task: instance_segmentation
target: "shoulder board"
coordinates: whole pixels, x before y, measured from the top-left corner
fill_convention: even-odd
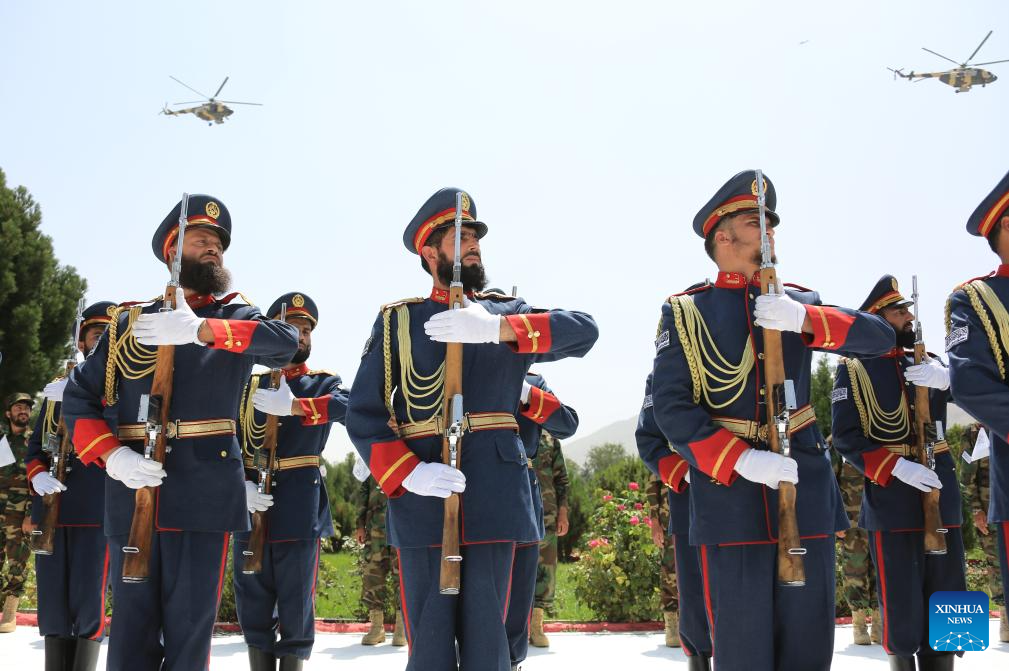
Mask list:
[[[502,293],[490,291],[483,292],[474,292],[474,297],[481,299],[495,300],[498,301],[517,300],[517,297]]]
[[[313,369],[307,371],[304,375],[319,375],[335,377],[339,377],[339,373],[325,369]]]
[[[995,272],[993,271],[985,275],[972,278],[966,281],[962,282],[955,286],[951,293],[961,290],[964,286],[978,280],[982,280],[987,279],[994,276]]]
[[[787,287],[801,291],[808,292],[814,292],[814,290],[794,283],[783,283],[785,287]]]
[[[715,285],[706,279],[705,281],[692,285],[685,290],[681,292],[673,294],[668,298],[670,298],[698,293],[712,288]]]
[[[250,306],[254,306],[256,305],[240,292],[236,291],[219,298],[215,298],[215,301],[221,304],[229,304],[237,297],[241,299],[241,301]]]
[[[422,302],[426,300],[426,297],[410,297],[391,302],[383,305],[380,310],[384,312],[402,305]]]

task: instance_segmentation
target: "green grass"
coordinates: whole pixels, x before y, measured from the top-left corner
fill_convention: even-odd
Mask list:
[[[323,554],[321,560],[316,611],[316,617],[323,618],[350,619],[362,619],[357,615],[362,611],[361,602],[361,577],[356,571],[355,555],[346,552],[331,554]]]

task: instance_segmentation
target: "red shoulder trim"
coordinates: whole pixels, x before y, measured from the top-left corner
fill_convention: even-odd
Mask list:
[[[700,286],[694,287],[681,292],[670,295],[669,298],[687,295],[691,295],[705,291],[714,287],[712,283],[709,282]]]
[[[960,283],[956,285],[951,293],[961,290],[963,286],[967,284],[976,280],[982,280],[987,279],[993,277],[997,274],[997,271],[993,271],[985,275],[972,278]]]
[[[215,299],[217,303],[224,304],[228,304],[237,297],[241,296],[240,292],[235,291],[220,298]]]
[[[814,292],[814,290],[795,283],[787,282],[782,284],[786,287],[788,287],[802,291],[809,292]]]

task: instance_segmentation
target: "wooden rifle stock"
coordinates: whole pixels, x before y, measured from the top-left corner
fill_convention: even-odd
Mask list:
[[[933,488],[930,492],[921,494],[924,518],[924,537],[925,553],[929,555],[943,555],[947,553],[946,535],[947,529],[943,527],[940,510],[940,489]],[[915,385],[914,403],[915,407],[915,446],[920,464],[934,470],[934,458],[929,449],[930,436],[928,432],[932,424],[928,388],[921,385]],[[914,361],[916,365],[922,363],[926,355],[924,343],[917,342],[914,349]]]
[[[257,511],[252,513],[250,534],[247,548],[243,552],[243,564],[242,573],[247,575],[258,574],[262,571],[263,552],[265,543],[266,523],[266,511]],[[272,476],[278,439],[278,426],[279,418],[275,415],[267,415],[262,449],[266,454],[266,470],[260,470],[260,482],[263,494],[270,494],[272,486]],[[279,389],[282,369],[272,369],[270,376],[270,389]]]
[[[796,516],[796,487],[792,482],[780,481],[778,492],[778,582],[783,585],[800,586],[805,584],[803,554]],[[783,453],[776,419],[783,410],[785,375],[781,331],[762,328],[763,340],[766,414],[768,443],[772,452]],[[776,293],[778,285],[775,267],[771,266],[760,270],[762,294]]]
[[[43,504],[44,508],[43,519],[40,528],[32,532],[31,544],[33,554],[52,555],[55,532],[58,523],[60,504],[60,491],[43,496]],[[66,483],[67,461],[73,453],[73,449],[64,420],[61,416],[57,433],[59,443],[58,452],[51,457],[56,460],[56,467],[54,476],[60,483]],[[67,368],[72,369],[73,365]]]
[[[151,546],[153,539],[156,495],[154,487],[143,487],[135,491],[135,506],[127,545],[123,549],[123,582],[139,583],[148,581]],[[165,464],[167,449],[167,432],[173,387],[175,345],[160,345],[157,349],[156,362],[150,396],[149,410],[157,412],[157,418],[148,416],[148,427],[155,421],[159,428],[156,434],[151,458],[161,464]],[[174,308],[176,287],[170,283],[165,291],[164,306]]]
[[[444,502],[443,530],[439,588],[441,594],[458,594],[461,588],[461,563],[459,515],[461,495],[453,492]],[[453,403],[456,396],[462,394],[462,353],[463,347],[461,343],[446,343],[444,381],[443,424],[446,429],[443,439],[442,461],[446,464],[457,468],[461,468],[462,448],[462,434],[456,440],[455,459],[454,464],[450,450],[450,441],[447,430],[453,423]],[[450,287],[449,306],[463,306],[463,289],[461,285]]]

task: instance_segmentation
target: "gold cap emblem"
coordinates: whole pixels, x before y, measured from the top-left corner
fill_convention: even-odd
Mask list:
[[[462,197],[461,199],[462,203],[462,207],[464,211],[468,211],[470,209],[471,203],[469,195],[465,192],[462,192]]]
[[[215,219],[219,217],[220,213],[220,208],[217,203],[211,201],[206,204],[205,209],[206,214],[210,217]]]
[[[304,307],[305,301],[303,296],[297,293],[292,299],[292,306],[299,308]]]
[[[898,284],[896,278],[891,278],[891,282],[893,291],[899,291],[898,286]]]
[[[758,185],[756,179],[754,179],[751,185],[751,189],[752,195],[757,196],[759,195]],[[766,196],[767,186],[766,177],[762,180],[763,182],[763,188]]]

